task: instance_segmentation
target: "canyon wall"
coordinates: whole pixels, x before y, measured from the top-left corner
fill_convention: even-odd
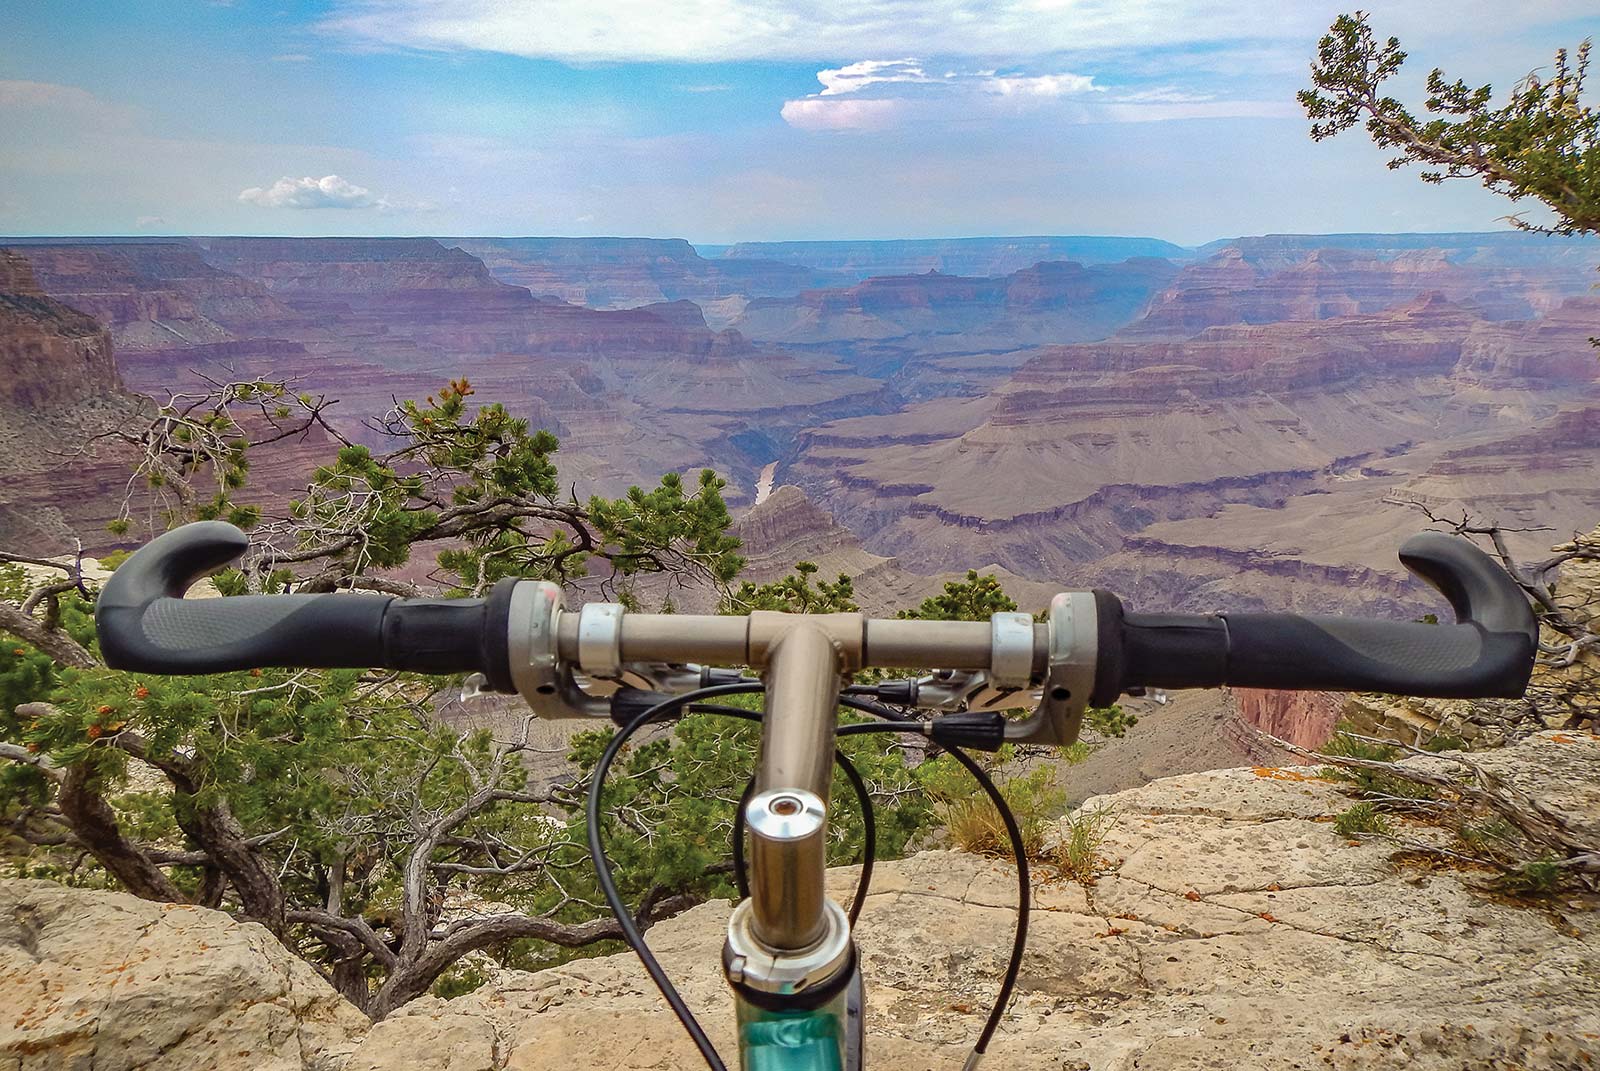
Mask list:
[[[683,239],[619,238],[464,238],[442,240],[480,259],[497,279],[529,289],[534,295],[553,295],[561,300],[598,309],[630,308],[665,301],[688,300],[703,304],[732,300],[736,308],[745,299],[788,294],[845,281],[840,275],[795,264],[757,258],[707,260]]]
[[[1193,255],[1158,243],[1112,239],[994,239],[899,243],[807,243],[697,251],[683,241],[638,239],[201,239],[145,242],[31,241],[11,246],[9,274],[25,263],[36,280],[18,300],[47,300],[99,324],[72,345],[84,375],[14,377],[10,388],[73,393],[73,382],[100,382],[110,353],[91,337],[107,330],[124,383],[159,400],[216,378],[284,378],[338,403],[329,412],[342,434],[382,447],[368,421],[400,398],[427,396],[448,379],[470,377],[478,394],[561,436],[563,475],[604,492],[707,466],[728,475],[732,503],[748,504],[758,475],[768,465],[855,540],[860,575],[941,576],[989,566],[1044,589],[1107,584],[1146,608],[1358,609],[1406,617],[1437,607],[1394,561],[1394,547],[1423,522],[1417,508],[1476,512],[1518,525],[1588,526],[1600,508],[1592,473],[1600,446],[1600,387],[1588,338],[1600,333],[1600,302],[1590,294],[1592,245],[1515,236],[1354,236],[1238,238]],[[90,465],[65,478],[75,514],[96,531],[124,473]],[[290,486],[303,457],[256,462],[278,487]]]
[[[937,272],[876,277],[847,288],[805,291],[791,297],[756,299],[748,303],[734,325],[752,337],[797,343],[879,342],[911,336],[955,335],[965,350],[1013,347],[1025,342],[1070,341],[1104,337],[1136,316],[1157,289],[1171,281],[1177,270],[1169,261],[1150,258],[1087,267],[1075,262],[1047,260],[999,277],[970,277]],[[919,348],[926,348],[935,340],[925,339]]]
[[[120,390],[121,385],[113,359],[110,333],[95,318],[46,295],[26,259],[0,248],[0,370],[0,404],[14,413],[43,410],[80,403]]]
[[[124,391],[114,361],[111,332],[93,317],[46,295],[27,259],[0,248],[0,444],[0,546],[17,554],[55,554],[73,551],[77,534],[110,518],[127,473],[132,453],[114,438],[116,432],[141,412],[140,400]]]
[[[890,417],[833,421],[809,433],[779,471],[865,539],[866,548],[921,569],[943,560],[992,561],[1034,579],[1106,584],[1153,608],[1361,610],[1408,617],[1434,607],[1392,557],[1403,537],[1426,523],[1414,507],[1481,512],[1517,527],[1532,523],[1587,526],[1600,510],[1600,496],[1588,474],[1600,455],[1592,419],[1600,398],[1600,370],[1587,340],[1600,329],[1600,303],[1591,297],[1567,298],[1531,320],[1492,320],[1477,306],[1431,291],[1399,305],[1341,316],[1203,327],[1179,339],[1131,327],[1102,342],[1040,348],[989,394],[957,406],[941,401],[915,404]],[[1288,302],[1283,314],[1310,314]]]
[[[1228,690],[1239,716],[1247,725],[1297,746],[1314,749],[1322,746],[1333,733],[1351,698],[1343,693],[1282,691],[1278,690],[1235,688]]]

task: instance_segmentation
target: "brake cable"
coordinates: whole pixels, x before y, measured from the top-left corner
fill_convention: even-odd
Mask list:
[[[603,785],[620,750],[636,732],[650,722],[668,717],[689,705],[714,697],[765,691],[763,683],[751,681],[711,686],[664,699],[640,712],[613,736],[592,773],[586,808],[588,846],[600,888],[625,937],[670,1008],[698,1048],[711,1071],[728,1071],[719,1054],[649,948],[632,914],[617,889],[601,836],[600,815]],[[1005,826],[1018,869],[1019,897],[1012,952],[996,999],[973,1048],[974,1059],[985,1053],[1014,991],[1025,947],[1031,895],[1025,849],[1020,829],[1002,793],[974,759],[958,746],[941,745],[971,774],[997,810]],[[899,712],[853,695],[840,695],[839,705],[888,720],[840,726],[837,735],[855,735],[872,732],[928,733],[927,722],[898,720]],[[852,923],[866,894],[872,856],[869,851],[864,860],[864,868],[852,909]],[[735,708],[706,706],[704,711],[759,721],[756,712]],[[871,813],[870,796],[863,805],[863,815]]]

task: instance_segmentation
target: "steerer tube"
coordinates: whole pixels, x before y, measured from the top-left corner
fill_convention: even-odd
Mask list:
[[[753,933],[756,938],[774,950],[808,949],[824,936],[828,925],[824,907],[826,812],[833,761],[836,709],[841,680],[840,655],[826,631],[801,619],[786,628],[770,648],[765,669],[767,687],[757,791],[746,813],[751,839]]]
[[[811,948],[826,931],[824,899],[826,812],[823,802],[809,791],[781,789],[756,794],[746,807],[746,823],[751,839],[752,931],[759,940],[773,948],[787,951]]]

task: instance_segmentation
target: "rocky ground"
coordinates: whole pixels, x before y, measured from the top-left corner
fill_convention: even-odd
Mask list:
[[[1349,801],[1310,769],[1245,768],[1173,777],[1085,804],[1115,810],[1098,879],[1088,888],[1039,868],[1029,952],[1015,1001],[983,1067],[1027,1069],[1527,1069],[1590,1068],[1600,1049],[1600,916],[1582,900],[1515,903],[1482,891],[1483,875],[1403,865],[1382,841],[1346,842],[1328,821]],[[373,1028],[259,929],[212,912],[33,882],[0,883],[0,1068],[6,1071],[239,1068],[314,1071],[515,1071],[697,1067],[695,1052],[630,954],[582,961],[536,974],[502,972],[477,991],[449,1002],[427,997]],[[959,1068],[1003,969],[1015,874],[1005,863],[933,851],[880,867],[858,931],[869,985],[868,1055],[874,1067]],[[1580,822],[1600,823],[1600,735],[1545,733],[1477,759]],[[733,1053],[732,1023],[717,961],[729,905],[713,902],[651,930],[652,944],[723,1052]],[[832,875],[840,896],[851,886],[853,870]]]

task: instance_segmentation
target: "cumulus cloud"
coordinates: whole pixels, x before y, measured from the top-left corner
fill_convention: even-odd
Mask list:
[[[386,209],[392,207],[390,203],[374,194],[368,189],[350,182],[337,175],[328,175],[321,178],[306,177],[296,178],[285,176],[268,187],[254,187],[243,190],[237,197],[240,202],[266,208],[307,210],[312,209]]]
[[[780,111],[783,119],[795,128],[818,131],[852,131],[879,130],[905,119],[936,120],[960,117],[969,119],[996,111],[996,98],[1011,98],[1014,104],[1098,92],[1092,76],[1064,72],[1035,74],[1001,73],[991,69],[946,69],[935,75],[916,57],[884,60],[862,60],[836,68],[826,68],[817,72],[821,92],[785,103]]]
[[[986,78],[981,84],[985,90],[1002,96],[1045,97],[1056,97],[1098,91],[1102,88],[1095,85],[1093,77],[1068,73],[1032,76],[1012,75]]]
[[[854,93],[875,85],[899,83],[927,83],[937,80],[928,76],[917,59],[863,60],[835,69],[823,69],[816,76],[823,87],[820,96],[828,96]],[[945,77],[954,77],[953,73]]]

